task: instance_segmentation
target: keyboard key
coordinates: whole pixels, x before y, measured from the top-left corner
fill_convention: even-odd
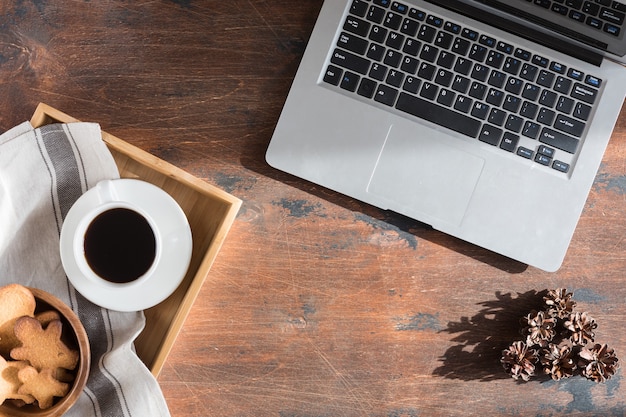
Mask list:
[[[515,51],[514,55],[515,57],[525,61],[529,61],[530,60],[532,55],[530,52],[520,48],[517,48]]]
[[[527,121],[524,125],[521,134],[532,139],[537,139],[538,136],[541,128],[539,124],[529,121]]]
[[[380,45],[379,45],[375,43],[371,43],[368,49],[366,56],[371,59],[377,61],[381,61],[385,53],[386,49]]]
[[[400,71],[393,69],[389,71],[389,72],[386,79],[386,83],[394,87],[399,88],[402,84],[404,79],[404,75],[405,74]]]
[[[504,109],[508,111],[513,113],[517,113],[521,105],[522,100],[518,97],[510,94],[506,96],[503,106]]]
[[[432,80],[436,70],[436,67],[430,64],[426,63],[422,63],[418,72],[418,76],[423,79],[430,80]]]
[[[584,76],[584,73],[578,70],[571,68],[568,71],[567,75],[571,78],[578,81],[582,81]]]
[[[513,78],[515,77],[510,77],[507,82],[505,88],[506,91],[511,93],[514,94],[518,95],[521,93],[524,83],[521,79]]]
[[[556,120],[554,124],[554,128],[563,132],[571,135],[577,137],[581,137],[583,132],[585,128],[585,123],[579,121],[564,115],[560,114],[556,118]]]
[[[407,38],[404,46],[402,50],[403,52],[412,56],[417,56],[421,47],[421,43],[420,42],[410,38]]]
[[[505,126],[506,129],[516,133],[518,133],[521,131],[524,120],[520,117],[515,115],[509,115],[507,118]]]
[[[411,76],[407,76],[405,79],[403,86],[403,89],[408,92],[415,94],[419,91],[419,89],[421,82],[420,80],[416,78]]]
[[[424,45],[421,52],[419,57],[423,60],[427,61],[432,63],[436,61],[439,51],[440,50],[435,47],[430,45]]]
[[[478,139],[483,142],[487,143],[496,147],[500,142],[503,132],[502,130],[494,126],[488,124],[484,124],[480,132]]]
[[[408,12],[408,6],[405,5],[395,1],[391,3],[391,10],[392,10],[398,13],[405,14]]]
[[[354,92],[356,89],[360,80],[360,76],[356,74],[349,71],[346,71],[343,75],[341,80],[340,87],[348,91]]]
[[[522,79],[529,81],[534,82],[536,77],[539,70],[539,68],[533,65],[526,63],[522,66],[522,67],[521,71],[519,75]]]
[[[419,23],[413,19],[405,18],[401,27],[400,30],[403,34],[405,34],[409,36],[415,36],[419,27]]]
[[[582,103],[578,103],[575,107],[573,112],[573,116],[577,118],[582,120],[587,121],[591,112],[592,108],[591,107],[587,105]]]
[[[409,56],[405,56],[402,60],[402,63],[400,68],[401,70],[410,74],[415,74],[417,70],[419,64],[418,60]]]
[[[348,16],[344,24],[343,29],[348,32],[364,37],[368,34],[371,24],[361,19],[352,16]]]
[[[488,84],[497,88],[501,88],[503,87],[505,83],[507,78],[506,74],[503,73],[499,71],[494,70],[489,74]]]
[[[443,23],[443,19],[437,16],[432,15],[428,15],[426,19],[426,23],[429,23],[427,24],[440,28],[438,27],[442,27]]]
[[[453,35],[447,32],[441,31],[439,31],[434,41],[435,45],[441,48],[445,49],[449,49],[454,39]]]
[[[549,166],[551,162],[551,158],[548,157],[544,155],[537,153],[534,160],[538,163],[545,166]]]
[[[430,82],[424,82],[420,91],[420,96],[427,99],[432,100],[436,98],[438,91],[439,87],[438,87],[434,84]]]
[[[374,3],[378,5],[386,8],[387,6],[388,8],[391,2],[390,0],[374,0]]]
[[[535,65],[545,68],[547,68],[549,61],[547,58],[537,55],[534,55],[531,62]]]
[[[598,88],[600,87],[602,80],[594,76],[590,75],[586,75],[588,76],[585,79],[585,83],[593,87]]]
[[[377,84],[376,82],[372,80],[367,78],[362,78],[361,82],[357,91],[357,94],[367,98],[372,98],[376,90]]]
[[[558,111],[562,113],[568,114],[572,112],[575,103],[574,100],[564,96],[561,96],[557,102],[556,109]]]
[[[468,113],[471,108],[473,101],[473,100],[467,97],[460,95],[456,98],[455,102],[454,109],[464,113]]]
[[[544,145],[540,145],[537,151],[537,152],[550,158],[553,158],[555,155],[555,149],[548,147]]]
[[[468,75],[470,72],[472,68],[472,61],[469,60],[461,57],[459,57],[456,62],[456,63],[454,67],[454,71],[463,75]]]
[[[473,60],[478,62],[482,62],[485,58],[487,55],[488,49],[483,46],[477,44],[473,44],[470,50],[469,57],[469,58]]]
[[[570,95],[574,98],[582,101],[589,104],[593,104],[597,96],[598,91],[594,89],[579,83],[575,83],[574,87]]]
[[[399,66],[402,59],[402,54],[399,52],[392,49],[388,49],[384,56],[383,62],[387,65],[397,68]]]
[[[533,120],[536,116],[538,112],[539,106],[536,104],[532,103],[528,101],[524,101],[520,110],[519,114],[523,117]]]
[[[388,86],[381,84],[378,88],[374,97],[374,100],[380,103],[384,104],[388,106],[393,106],[398,93],[398,90]]]
[[[490,104],[497,107],[501,106],[503,101],[504,101],[505,94],[501,90],[490,88],[487,94],[486,102]]]
[[[413,8],[412,7],[409,11],[409,17],[410,17],[419,21],[423,21],[425,19],[426,15],[426,13],[420,10]]]
[[[373,78],[379,81],[383,81],[385,79],[388,68],[388,67],[385,66],[377,63],[373,63],[369,73],[369,77]]]
[[[439,69],[437,72],[435,79],[436,83],[443,86],[448,87],[451,85],[454,75],[453,73],[444,69]]]
[[[335,49],[330,61],[334,64],[358,73],[365,75],[369,68],[371,62],[367,59],[339,49]]]
[[[453,90],[454,90],[461,93],[466,93],[468,90],[471,82],[470,79],[463,77],[457,74],[454,78],[452,85]]]
[[[558,96],[555,92],[546,89],[542,90],[541,95],[539,99],[539,104],[540,104],[546,107],[553,107],[555,104]]]
[[[353,0],[350,11],[350,13],[354,14],[361,17],[364,17],[367,12],[367,2],[364,0]]]
[[[473,138],[477,137],[481,127],[481,123],[477,120],[420,98],[401,92],[396,105],[397,109],[460,133]]]
[[[436,35],[436,29],[431,26],[426,25],[422,25],[419,30],[417,36],[418,39],[422,40],[427,43],[431,43]]]
[[[482,82],[486,81],[489,74],[490,70],[489,68],[481,64],[475,64],[473,68],[471,73],[471,77],[477,80]]]
[[[500,144],[500,148],[505,150],[509,152],[514,152],[516,148],[519,141],[519,136],[513,134],[509,132],[505,132],[502,140]]]
[[[523,147],[520,146],[517,150],[517,155],[518,155],[527,159],[532,159],[532,158],[535,152],[530,149]]]
[[[502,126],[504,123],[506,119],[506,112],[496,108],[492,108],[489,115],[488,119],[489,123],[490,123],[497,126]]]
[[[552,168],[558,171],[565,173],[567,173],[569,170],[570,165],[564,162],[557,160],[555,160],[552,165]]]
[[[339,37],[337,44],[337,46],[358,54],[364,54],[367,50],[368,46],[368,42],[364,39],[345,32],[342,32]]]
[[[401,49],[404,43],[405,36],[400,34],[396,32],[390,32],[386,40],[385,45],[394,49],[399,50]]]
[[[331,65],[329,65],[326,71],[323,79],[327,83],[337,86],[341,80],[341,76],[343,72],[341,69],[335,66]]]
[[[451,51],[459,55],[466,55],[470,47],[470,42],[464,39],[460,38],[456,38],[452,46]]]
[[[379,7],[375,6],[371,6],[367,14],[366,19],[373,22],[378,23],[382,23],[383,20],[385,15],[385,10]]]
[[[573,81],[567,78],[560,76],[558,76],[554,85],[554,90],[562,94],[568,95],[571,89],[571,87],[573,83]]]
[[[451,91],[446,89],[441,89],[439,93],[436,101],[440,104],[444,105],[448,107],[451,107],[454,102],[455,95],[456,94]]]
[[[539,114],[536,120],[540,123],[551,126],[555,118],[556,114],[555,112],[549,109],[545,108],[542,107],[539,112]]]
[[[537,83],[540,85],[544,87],[551,88],[554,82],[555,76],[554,74],[545,70],[541,70],[537,79]]]
[[[382,43],[386,40],[388,32],[388,29],[386,29],[382,27],[377,25],[373,25],[370,31],[369,35],[369,39],[373,41],[378,43]]]
[[[473,106],[470,114],[474,117],[478,118],[482,120],[484,120],[488,117],[490,107],[483,103],[479,102],[475,102]]]
[[[567,67],[564,65],[560,63],[556,62],[552,62],[550,65],[550,69],[555,72],[561,74],[565,74]]]
[[[571,154],[574,154],[576,151],[578,146],[579,140],[552,129],[547,128],[543,128],[543,129],[539,138],[540,142],[544,143],[551,146],[562,150]]]
[[[486,85],[477,82],[473,82],[471,86],[469,91],[469,95],[474,98],[479,100],[483,100],[486,94],[487,90],[487,89]]]
[[[453,66],[456,60],[456,55],[446,51],[441,51],[437,60],[437,65],[438,65],[447,69],[451,69]]]
[[[383,25],[393,30],[397,30],[399,29],[401,24],[402,24],[402,16],[396,13],[390,12],[388,12],[385,17],[383,21]]]

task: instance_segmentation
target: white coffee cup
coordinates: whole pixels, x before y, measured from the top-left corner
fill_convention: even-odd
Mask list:
[[[186,216],[178,204],[169,194],[152,184],[139,180],[127,179],[101,181],[77,200],[66,216],[61,232],[60,247],[63,266],[70,281],[83,296],[98,305],[115,310],[126,311],[138,311],[154,306],[169,296],[180,284],[189,266],[192,248],[192,235]]]

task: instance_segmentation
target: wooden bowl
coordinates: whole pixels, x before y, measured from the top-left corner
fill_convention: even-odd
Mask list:
[[[67,394],[61,398],[56,398],[53,406],[42,410],[36,403],[18,407],[7,400],[0,407],[0,416],[23,417],[57,417],[62,415],[73,406],[78,399],[86,384],[88,378],[91,358],[90,347],[86,331],[76,314],[63,302],[51,294],[35,288],[29,288],[36,300],[36,314],[44,311],[55,310],[59,313],[63,326],[62,339],[68,347],[79,350],[79,361],[76,369],[72,371],[74,378]]]

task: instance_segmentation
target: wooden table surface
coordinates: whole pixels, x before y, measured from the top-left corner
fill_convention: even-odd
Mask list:
[[[263,156],[323,0],[252,0],[62,1],[20,0],[0,4],[0,132],[30,118],[38,102],[45,102],[81,120],[99,122],[103,129],[239,197],[244,203],[158,380],[174,416],[266,416],[291,417],[362,416],[626,416],[626,386],[623,369],[603,385],[577,377],[557,382],[546,380],[517,383],[505,374],[499,362],[501,350],[517,337],[518,318],[527,313],[539,290],[563,287],[572,290],[579,309],[588,311],[597,321],[596,341],[609,344],[626,362],[626,113],[620,118],[562,268],[556,273],[542,272],[438,232],[410,219],[383,211],[274,170],[265,163]]]

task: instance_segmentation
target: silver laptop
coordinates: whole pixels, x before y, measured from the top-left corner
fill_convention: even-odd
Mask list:
[[[265,157],[271,166],[383,209],[391,210],[428,224],[434,228],[503,255],[547,271],[557,271],[563,261],[626,94],[626,68],[621,65],[626,51],[626,3],[610,0],[402,0],[327,0],[322,8]]]

